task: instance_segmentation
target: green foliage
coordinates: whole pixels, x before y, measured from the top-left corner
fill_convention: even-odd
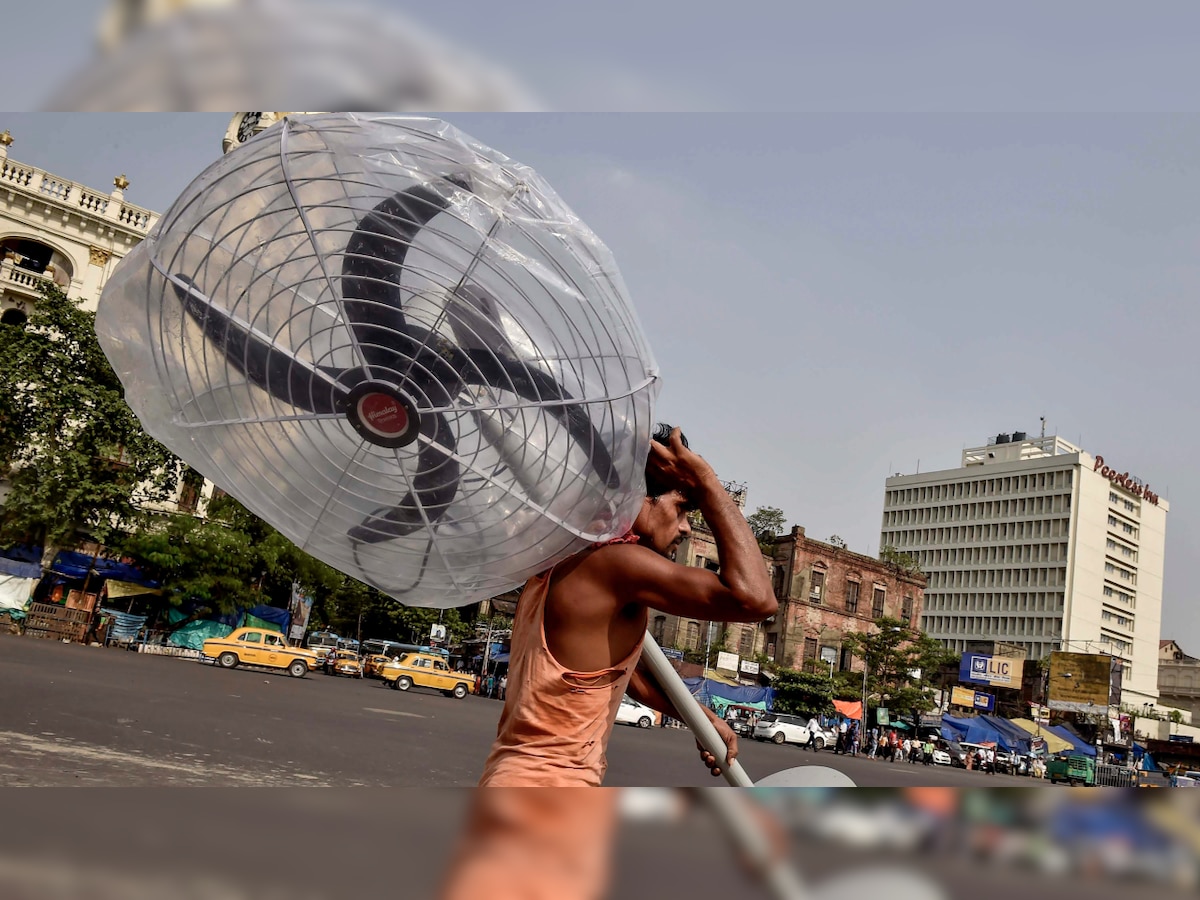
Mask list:
[[[880,549],[879,559],[897,571],[907,575],[914,576],[922,575],[923,573],[916,558],[911,554],[899,551],[892,545],[886,545]]]
[[[774,709],[780,712],[809,716],[833,713],[834,709],[832,702],[834,693],[834,684],[827,674],[801,672],[790,670],[780,670],[771,685],[775,692]]]
[[[957,658],[955,654],[924,634],[916,632],[897,619],[881,618],[875,624],[879,631],[850,633],[843,638],[843,646],[857,658],[867,660],[867,695],[876,697],[880,705],[901,711],[926,712],[934,708],[934,676],[946,665]]]
[[[785,528],[787,520],[782,510],[774,507],[767,506],[758,508],[746,518],[755,535],[761,539],[777,537]]]
[[[828,538],[827,543],[839,549],[846,549],[848,546],[847,542],[841,536],[834,534]]]
[[[141,503],[168,499],[176,489],[183,466],[170,452],[145,434],[123,398],[123,388],[104,355],[94,332],[94,316],[57,288],[48,285],[23,326],[0,324],[0,474],[11,482],[11,491],[0,514],[0,544],[28,541],[52,546],[73,544],[79,529],[105,544],[117,530],[133,525],[145,518]]]

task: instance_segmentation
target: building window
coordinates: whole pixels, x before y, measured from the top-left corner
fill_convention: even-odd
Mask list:
[[[698,650],[700,646],[700,627],[698,622],[693,621],[689,621],[687,627],[687,636],[686,649],[691,650]]]
[[[910,596],[906,596],[903,601],[902,605],[901,618],[906,625],[910,624],[913,614],[913,598]]]
[[[846,600],[845,607],[847,612],[857,615],[858,609],[860,586],[859,582],[855,581],[848,581],[847,585]]]
[[[804,638],[803,658],[805,661],[817,658],[817,639],[813,638]]]
[[[825,584],[826,574],[823,569],[814,568],[812,572],[810,592],[810,601],[818,604],[822,602],[823,589]]]
[[[739,641],[739,655],[743,658],[748,658],[753,655],[754,635],[754,630],[752,626],[747,625],[742,628]]]
[[[666,619],[665,615],[659,615],[654,618],[652,634],[656,642],[661,645],[664,638]]]
[[[885,588],[877,586],[874,588],[872,608],[872,618],[877,619],[882,618],[884,614],[886,593]]]

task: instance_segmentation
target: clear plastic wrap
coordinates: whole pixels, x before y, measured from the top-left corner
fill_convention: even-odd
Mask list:
[[[619,535],[630,527],[644,494],[644,468],[657,390],[657,368],[609,250],[536,173],[435,119],[338,113],[287,118],[216,162],[189,186],[144,241],[124,259],[102,293],[95,328],[126,390],[128,401],[150,434],[313,556],[411,605],[451,608],[501,593],[594,541]]]

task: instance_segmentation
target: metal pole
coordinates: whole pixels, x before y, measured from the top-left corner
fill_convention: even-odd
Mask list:
[[[707,681],[709,669],[709,660],[711,653],[712,621],[706,623],[706,647],[704,661],[704,668],[703,677]]]
[[[661,650],[650,633],[646,632],[643,640],[642,659],[646,661],[649,670],[686,725],[692,730],[700,744],[720,762],[723,774],[727,781],[735,787],[753,787],[753,782],[737,760],[727,766],[725,762],[727,749],[719,734]]]

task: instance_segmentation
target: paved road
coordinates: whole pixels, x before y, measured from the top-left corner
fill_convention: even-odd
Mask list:
[[[312,674],[300,680],[264,670],[224,670],[192,661],[4,635],[0,640],[0,784],[126,786],[212,785],[426,787],[475,785],[494,734],[501,704],[473,696],[458,701],[426,691],[395,692],[376,682]],[[794,747],[744,741],[741,760],[752,778],[814,762],[843,770],[861,786],[1028,786],[1029,779],[809,753]],[[707,786],[714,782],[699,762],[693,739],[683,730],[617,726],[610,745],[607,785]]]
[[[274,790],[122,790],[9,792],[0,830],[0,896],[8,900],[157,900],[164,897],[202,900],[313,900],[374,895],[420,900],[432,897],[462,827],[469,790]],[[1096,878],[1042,876],[1007,864],[983,865],[969,858],[912,856],[812,841],[798,834],[792,842],[794,864],[815,889],[810,900],[949,900],[1011,900],[1015,897],[1051,897],[1055,900],[1173,900],[1186,894],[1160,885]],[[710,816],[696,810],[679,822],[621,822],[612,898],[646,900],[680,896],[695,900],[767,900],[768,893],[742,875],[725,836]],[[882,870],[919,872],[936,890],[935,894],[899,892],[894,877],[872,890],[833,890],[833,882]]]

